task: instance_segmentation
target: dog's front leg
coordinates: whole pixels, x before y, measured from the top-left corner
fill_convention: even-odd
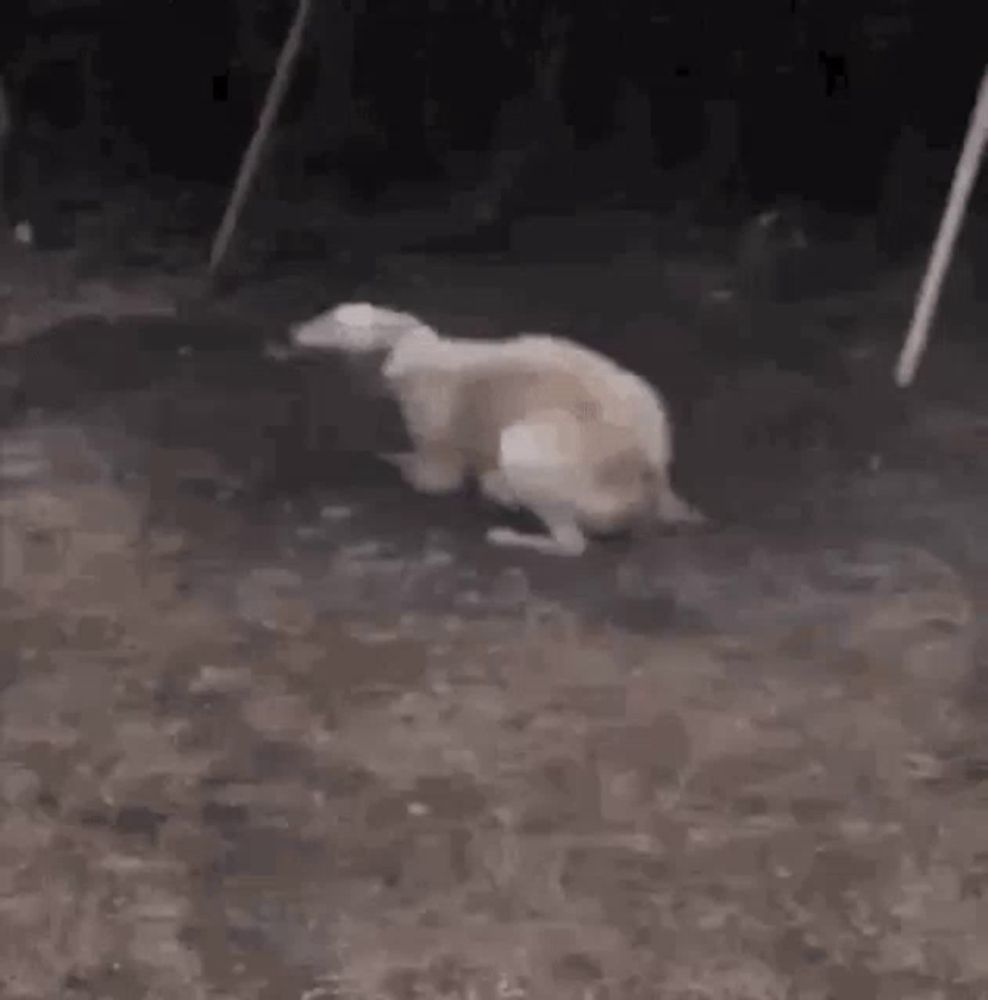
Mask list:
[[[706,524],[708,520],[704,514],[678,495],[667,480],[659,484],[656,496],[655,507],[655,514],[659,522],[671,526],[698,526]]]
[[[436,495],[455,492],[463,486],[465,473],[462,462],[454,456],[443,452],[424,452],[391,453],[379,455],[382,459],[398,469],[406,483],[419,493]]]
[[[495,469],[483,473],[479,478],[479,484],[482,495],[494,503],[510,509],[517,509],[519,504],[507,478],[501,470]]]

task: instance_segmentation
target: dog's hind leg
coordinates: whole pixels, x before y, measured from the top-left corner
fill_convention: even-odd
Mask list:
[[[549,555],[580,556],[587,548],[587,539],[577,519],[577,505],[572,501],[588,486],[579,461],[579,439],[567,414],[547,413],[538,419],[520,422],[505,429],[501,434],[497,470],[486,474],[481,487],[487,495],[508,505],[527,508],[546,525],[546,534],[527,533],[504,527],[491,528],[487,534],[488,543],[496,546],[523,548]]]

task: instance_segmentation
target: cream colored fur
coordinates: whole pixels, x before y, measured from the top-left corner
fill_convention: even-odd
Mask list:
[[[490,529],[487,538],[494,545],[522,547],[549,554],[577,556],[585,552],[587,535],[653,524],[697,524],[705,518],[675,493],[668,474],[673,452],[671,424],[662,399],[645,381],[596,352],[557,336],[526,334],[500,341],[445,338],[415,317],[363,303],[347,303],[297,326],[291,333],[295,346],[348,353],[384,351],[383,377],[401,408],[414,449],[409,453],[384,457],[398,467],[407,483],[422,493],[443,493],[457,490],[473,477],[486,497],[505,507],[528,508],[546,525],[547,535],[524,533],[505,527]]]

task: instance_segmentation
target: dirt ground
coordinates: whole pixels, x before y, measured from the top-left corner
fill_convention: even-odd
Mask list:
[[[964,337],[983,317],[971,288],[949,296],[921,382],[901,400],[891,388],[891,364],[917,274],[887,275],[862,290],[777,307],[762,342],[739,345],[716,254],[680,251],[591,262],[470,260],[395,254],[379,259],[376,283],[337,288],[331,266],[251,283],[219,300],[197,300],[159,261],[126,270],[20,251],[2,261],[7,348],[0,357],[0,997],[46,1000],[277,1000],[437,998],[571,1000],[974,1000],[988,995],[988,824],[984,633],[988,580],[986,347]],[[269,357],[257,346],[291,319],[358,290],[420,312],[452,332],[479,335],[546,326],[596,342],[657,381],[678,416],[681,488],[714,518],[705,532],[602,542],[578,564],[485,548],[482,529],[498,515],[469,498],[439,502],[409,495],[369,454],[398,432],[386,405],[345,369]]]

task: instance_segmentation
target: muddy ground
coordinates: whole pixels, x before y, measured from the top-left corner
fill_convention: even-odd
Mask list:
[[[0,570],[0,997],[273,1000],[518,997],[629,1000],[931,1000],[988,996],[988,801],[983,670],[988,571],[988,416],[985,344],[965,335],[983,321],[974,283],[950,294],[919,386],[901,396],[891,388],[891,361],[911,305],[915,268],[774,307],[759,339],[742,343],[720,253],[686,248],[578,261],[571,258],[517,260],[390,254],[365,273],[297,263],[217,297],[193,296],[187,273],[154,257],[129,266],[16,250],[3,263],[6,350],[0,356]],[[705,532],[604,541],[578,563],[486,548],[482,530],[500,516],[470,497],[441,501],[412,496],[371,455],[400,437],[400,425],[362,372],[264,353],[291,319],[354,295],[392,301],[464,336],[548,327],[601,345],[665,389],[680,427],[678,480],[715,521]]]

